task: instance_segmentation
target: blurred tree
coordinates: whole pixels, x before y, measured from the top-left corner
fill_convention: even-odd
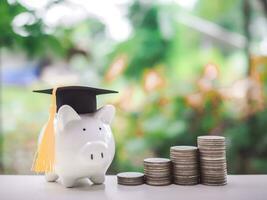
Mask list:
[[[230,50],[222,45],[210,45],[210,38],[204,38],[198,33],[192,31],[179,24],[175,24],[176,34],[169,40],[164,37],[160,29],[159,17],[163,7],[154,3],[142,3],[136,0],[130,7],[128,16],[133,28],[133,36],[128,40],[119,44],[111,56],[111,61],[115,58],[119,73],[129,84],[129,77],[134,79],[134,86],[126,88],[128,96],[123,94],[118,106],[124,119],[123,126],[118,125],[119,132],[124,134],[117,138],[117,155],[112,170],[142,170],[142,158],[149,156],[156,156],[169,157],[169,147],[173,145],[196,145],[196,136],[208,134],[226,135],[228,146],[227,154],[228,158],[229,173],[266,173],[267,166],[266,153],[266,141],[267,136],[264,126],[266,120],[265,95],[261,95],[265,84],[264,80],[254,79],[250,73],[242,73],[247,71],[247,66],[242,64],[239,69],[243,70],[239,75],[240,81],[235,77],[229,83],[229,93],[222,89],[224,80],[230,76],[236,76],[238,72],[232,70],[235,66],[226,61],[231,60],[231,56],[238,54],[245,58],[245,50]],[[243,23],[250,16],[244,16],[242,11],[243,1],[239,0],[216,1],[212,2],[204,0],[200,0],[193,11],[196,15],[207,19],[232,32],[242,34],[246,33]],[[157,75],[146,81],[146,74],[155,74],[161,63],[163,67],[168,66],[167,70],[159,70],[161,79],[166,83],[163,87],[146,90],[146,82],[153,85],[157,80]],[[256,77],[267,70],[260,69],[255,71]],[[236,97],[237,93],[242,93],[242,97]],[[214,62],[214,65],[205,65],[209,62]],[[137,100],[139,106],[133,107]],[[250,22],[246,22],[247,30]],[[233,82],[238,82],[237,87]]]
[[[130,78],[136,79],[140,79],[143,73],[146,68],[152,68],[159,64],[163,62],[167,54],[170,43],[162,34],[160,28],[159,15],[161,7],[159,5],[152,3],[142,3],[142,1],[136,1],[130,6],[129,11],[128,18],[133,28],[133,33],[132,37],[128,40],[118,45],[112,55],[113,58],[115,55],[126,54],[127,58],[127,67],[125,71],[125,75]]]
[[[88,72],[88,64],[91,58],[95,58],[94,52],[100,52],[102,58],[97,60],[102,61],[104,51],[99,51],[99,47],[106,38],[105,31],[105,25],[97,18],[93,17],[89,17],[84,20],[69,27],[59,24],[52,29],[46,25],[42,16],[35,11],[24,6],[18,1],[0,0],[0,58],[3,48],[8,55],[16,56],[21,54],[25,54],[29,57],[29,61],[40,61],[35,65],[29,65],[29,69],[26,69],[22,66],[9,70],[6,66],[2,67],[8,72],[11,78],[20,87],[6,86],[1,86],[1,114],[4,116],[10,115],[1,119],[0,142],[0,173],[17,173],[23,171],[23,173],[29,173],[31,160],[35,147],[35,140],[43,119],[40,120],[40,115],[42,118],[43,109],[47,102],[40,99],[32,103],[32,96],[30,88],[24,86],[18,79],[26,80],[30,84],[39,77],[46,66],[53,64],[54,60],[64,59],[65,62],[69,62],[77,54],[85,56],[87,63],[83,64]],[[64,2],[64,0],[52,0],[47,2],[44,8],[44,13],[52,7]],[[6,124],[10,124],[11,129],[8,129]],[[91,65],[97,68],[96,62]],[[16,163],[26,163],[26,167],[23,165]],[[16,110],[12,105],[15,101]],[[23,128],[25,134],[20,134]],[[25,156],[21,156],[15,157],[20,154]],[[5,126],[1,125],[5,122]]]
[[[65,40],[60,40],[60,37],[57,37],[51,34],[46,33],[46,27],[42,19],[37,16],[34,11],[28,9],[20,4],[19,2],[15,1],[11,3],[7,0],[2,0],[0,3],[0,12],[2,16],[0,22],[0,43],[1,47],[13,48],[14,49],[21,49],[27,53],[31,56],[38,56],[45,57],[45,55],[53,55],[54,53],[61,56],[65,54],[67,49],[72,45],[70,40],[65,38]],[[17,26],[14,22],[15,18],[22,14],[28,18],[26,22]],[[50,1],[49,6],[58,2],[59,1]]]
[[[148,2],[137,0],[129,7],[128,18],[133,30],[130,38],[118,44],[113,48],[111,39],[105,44],[105,26],[97,19],[88,19],[69,28],[58,26],[52,34],[48,34],[43,20],[38,17],[35,12],[27,9],[17,2],[2,0],[0,8],[1,15],[0,24],[0,46],[11,49],[20,49],[35,57],[48,57],[55,54],[69,60],[77,53],[92,58],[78,70],[94,70],[90,66],[97,68],[105,63],[105,52],[111,52],[109,59],[109,67],[106,77],[110,84],[117,84],[116,88],[120,89],[122,95],[117,102],[118,111],[114,125],[116,141],[116,157],[109,172],[114,173],[121,170],[142,170],[142,161],[144,157],[153,156],[169,157],[169,147],[173,145],[196,145],[196,139],[198,135],[214,134],[227,136],[228,146],[228,164],[230,173],[267,173],[267,142],[266,125],[267,121],[266,104],[267,78],[265,58],[252,58],[250,68],[246,74],[247,67],[242,63],[245,57],[245,50],[230,49],[218,43],[214,44],[209,34],[192,29],[181,23],[172,23],[176,18],[176,12],[186,11],[173,5],[166,6],[152,1]],[[31,157],[35,143],[34,139],[42,121],[43,106],[47,104],[46,99],[40,97],[37,104],[30,104],[32,97],[24,90],[8,88],[5,94],[5,112],[14,118],[12,129],[5,132],[5,141],[7,146],[6,163],[8,173],[16,172],[17,163]],[[234,0],[216,1],[198,0],[191,13],[196,14],[198,19],[203,19],[226,29],[230,32],[244,33],[248,38],[253,36],[253,31],[248,32],[250,24],[254,19],[255,11],[249,7],[252,1]],[[14,24],[15,17],[25,13],[33,19],[18,28]],[[14,111],[14,101],[21,97],[19,108]],[[165,35],[169,22],[174,34]],[[16,152],[22,152],[23,147],[28,153],[24,157]],[[29,134],[20,134],[21,127]],[[266,7],[266,0],[258,0]],[[50,1],[52,6],[60,1]],[[250,53],[247,47],[247,59]],[[18,117],[17,110],[22,110]],[[0,144],[4,141],[1,136]],[[198,26],[199,21],[193,25]],[[165,14],[171,16],[166,18]]]

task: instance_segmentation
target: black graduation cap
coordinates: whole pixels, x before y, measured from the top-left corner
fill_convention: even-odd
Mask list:
[[[97,102],[96,97],[97,95],[113,93],[118,93],[117,91],[95,88],[84,86],[66,86],[64,87],[58,87],[56,91],[56,96],[57,112],[60,107],[64,105],[68,105],[72,107],[78,114],[82,114],[95,112],[97,109]],[[49,94],[52,94],[53,90],[54,89],[46,89],[44,90],[34,90],[33,92]]]

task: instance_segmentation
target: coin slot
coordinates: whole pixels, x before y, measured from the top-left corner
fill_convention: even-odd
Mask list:
[[[101,157],[104,158],[104,155],[102,151],[101,153]]]
[[[91,160],[93,160],[93,154],[91,154]]]

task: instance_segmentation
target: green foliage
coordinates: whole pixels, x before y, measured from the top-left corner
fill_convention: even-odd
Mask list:
[[[243,21],[243,17],[242,8],[243,0],[225,0],[223,3],[219,0],[210,1],[206,0],[199,0],[197,3],[196,7],[195,12],[197,15],[214,22],[225,28],[230,31],[237,32],[243,32],[243,23],[239,23]]]
[[[66,56],[66,52],[72,45],[68,37],[68,39],[63,40],[60,35],[54,35],[46,33],[45,29],[47,28],[43,22],[41,18],[37,17],[34,11],[29,10],[24,7],[16,1],[13,3],[9,4],[7,0],[2,0],[0,4],[0,10],[1,16],[0,25],[0,43],[1,47],[5,47],[13,49],[19,49],[25,51],[28,55],[38,57],[42,57],[54,55],[61,56]],[[29,24],[26,24],[18,28],[24,31],[26,35],[22,35],[15,32],[14,29],[13,21],[15,17],[23,13],[23,14],[28,13],[33,17],[33,22]],[[52,5],[55,2],[51,2]]]
[[[116,101],[117,113],[113,125],[113,130],[116,141],[116,156],[108,173],[131,170],[138,171],[143,171],[143,158],[154,156],[169,157],[169,148],[173,145],[196,145],[197,136],[211,134],[227,136],[227,146],[228,170],[231,173],[267,173],[267,137],[266,128],[267,120],[266,97],[267,79],[266,64],[261,65],[253,74],[247,76],[244,61],[246,57],[242,50],[230,49],[215,43],[209,36],[205,36],[182,24],[176,22],[175,13],[183,10],[172,5],[167,7],[154,3],[143,3],[137,0],[129,7],[128,18],[133,28],[133,32],[130,38],[115,45],[106,59],[103,53],[108,48],[102,49],[97,47],[105,38],[105,26],[96,19],[89,19],[78,24],[73,28],[57,27],[53,35],[45,33],[45,24],[37,17],[33,11],[29,11],[18,3],[10,4],[3,0],[0,7],[1,16],[0,23],[0,45],[12,49],[21,49],[34,57],[44,57],[55,54],[67,59],[69,50],[84,38],[88,39],[91,48],[87,53],[93,57],[96,53],[100,61],[91,61],[84,66],[93,66],[97,68],[105,62],[106,68],[103,74],[110,70],[110,64],[120,56],[125,55],[127,61],[122,71],[114,76],[113,82],[106,81],[105,85],[111,88],[115,86],[120,92]],[[30,88],[4,87],[3,94],[3,132],[0,142],[4,147],[4,161],[5,173],[28,173],[36,144],[37,135],[47,116],[46,109],[49,104],[49,98],[32,95]],[[242,0],[213,1],[199,0],[191,13],[222,26],[230,31],[243,32],[243,26],[241,6]],[[13,18],[22,12],[30,12],[35,18],[34,23],[23,26],[29,36],[22,36],[14,32],[12,25]],[[173,33],[166,37],[161,26],[162,14],[168,14]],[[158,87],[146,87],[147,82],[153,85],[156,80],[147,81],[148,72],[156,74],[164,83]],[[248,93],[242,81],[253,83],[251,87],[252,94]],[[207,65],[212,65],[215,74],[207,72]],[[79,71],[85,70],[80,66],[75,66],[75,70]],[[132,89],[132,95],[127,94]]]
[[[1,37],[0,38],[0,45],[3,46],[8,46],[8,47],[12,46],[16,44],[16,40],[18,37],[14,32],[12,26],[12,22],[14,18],[14,17],[23,12],[25,12],[28,10],[26,9],[18,3],[15,3],[11,5],[8,4],[7,0],[2,0],[0,3],[0,11],[1,15],[0,26]]]
[[[128,58],[128,66],[125,72],[125,75],[130,78],[136,79],[140,79],[143,71],[148,68],[153,68],[157,64],[163,62],[166,55],[167,55],[168,51],[169,42],[164,38],[160,30],[159,19],[159,15],[160,7],[156,5],[148,5],[144,8],[140,2],[136,1],[129,9],[129,19],[134,29],[133,36],[128,40],[120,44],[115,50],[113,54],[114,55],[126,54]]]
[[[266,142],[267,135],[264,126],[267,117],[266,108],[255,113],[245,113],[241,110],[235,109],[241,104],[249,110],[252,105],[247,105],[242,102],[236,102],[229,100],[221,90],[224,85],[230,85],[243,76],[246,70],[244,65],[242,71],[235,71],[234,57],[240,60],[244,59],[244,52],[215,46],[210,48],[201,48],[203,38],[196,32],[180,24],[175,24],[173,28],[177,33],[167,40],[163,37],[158,23],[160,7],[150,4],[143,5],[138,1],[130,7],[129,17],[134,29],[133,36],[128,40],[118,45],[113,53],[112,58],[120,54],[127,54],[129,62],[123,75],[124,79],[134,78],[133,84],[144,93],[139,103],[142,107],[124,116],[126,120],[125,130],[117,130],[115,124],[115,131],[126,133],[121,140],[117,141],[118,146],[117,150],[116,165],[120,171],[132,169],[140,170],[140,165],[133,164],[132,159],[141,164],[144,157],[157,156],[168,157],[170,145],[196,145],[197,136],[211,134],[227,136],[227,145],[228,169],[229,173],[266,173],[266,157],[267,153]],[[199,1],[194,11],[197,15],[217,23],[230,31],[243,32],[242,12],[241,7],[242,1]],[[158,65],[164,65],[165,73],[160,74],[167,83],[165,87],[148,92],[140,82],[144,81],[147,69],[157,69]],[[204,73],[206,63],[214,63],[218,68],[218,76],[212,81],[205,79]],[[189,102],[190,94],[197,94],[199,103],[194,105]],[[203,89],[199,82],[211,84],[210,89]],[[265,76],[262,76],[263,90],[266,86]],[[257,99],[254,103],[256,108],[262,99]],[[166,97],[168,103],[163,105],[160,103]],[[265,74],[265,68],[261,68],[261,74]],[[141,154],[137,158],[136,154]]]

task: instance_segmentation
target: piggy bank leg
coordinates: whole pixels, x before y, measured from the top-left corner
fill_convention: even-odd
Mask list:
[[[54,182],[58,179],[58,175],[54,173],[46,173],[45,176],[47,182]]]
[[[60,177],[60,178],[62,185],[68,188],[73,187],[76,181],[76,179],[69,177]]]
[[[90,179],[94,184],[100,184],[104,183],[105,179],[105,174],[98,174],[91,176]]]

